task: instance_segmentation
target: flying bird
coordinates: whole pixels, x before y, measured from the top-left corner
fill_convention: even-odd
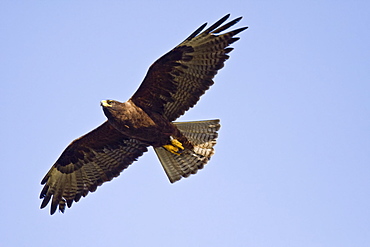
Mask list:
[[[50,214],[54,214],[57,208],[63,213],[66,206],[71,207],[73,202],[77,202],[105,182],[111,180],[118,175],[152,146],[156,153],[171,183],[195,173],[206,164],[214,153],[214,147],[220,126],[218,119],[214,120],[187,122],[172,122],[193,106],[213,83],[213,78],[224,65],[225,61],[229,58],[228,53],[234,49],[228,46],[239,39],[236,35],[248,27],[243,27],[231,31],[223,32],[240,21],[242,16],[224,24],[230,15],[228,14],[202,32],[208,23],[202,25],[181,43],[173,49],[161,57],[151,65],[141,85],[129,100],[123,103],[113,100],[104,100],[100,102],[107,120],[98,127],[69,144],[42,180],[43,188],[40,195],[42,209],[51,201]]]

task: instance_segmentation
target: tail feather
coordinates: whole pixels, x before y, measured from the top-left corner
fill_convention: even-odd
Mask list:
[[[185,150],[179,155],[174,154],[161,147],[155,148],[155,151],[171,183],[173,183],[179,180],[183,177],[187,177],[194,174],[206,164],[214,153],[214,148],[212,147],[216,144],[217,132],[220,127],[219,120],[212,120],[188,122],[173,122],[176,126],[194,147],[192,150]]]

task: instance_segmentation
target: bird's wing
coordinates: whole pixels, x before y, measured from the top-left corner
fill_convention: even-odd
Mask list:
[[[170,122],[181,116],[187,110],[195,105],[199,99],[213,83],[213,78],[222,67],[229,56],[227,55],[233,48],[227,47],[240,38],[234,36],[248,27],[241,28],[221,34],[218,34],[237,23],[242,18],[240,17],[222,25],[227,20],[230,15],[227,15],[221,19],[204,31],[201,32],[207,24],[201,26],[179,45],[156,61],[149,69],[142,83],[131,99],[135,104],[148,112],[156,111],[166,117]]]
[[[94,130],[72,142],[64,151],[43,179],[41,184],[45,184],[40,195],[40,199],[44,198],[40,207],[43,208],[51,201],[51,215],[55,212],[58,206],[60,211],[64,212],[66,203],[70,208],[74,200],[76,203],[82,196],[86,196],[90,192],[94,192],[99,185],[116,177],[126,168],[147,150],[148,145],[134,139],[128,137],[115,130],[107,121]]]

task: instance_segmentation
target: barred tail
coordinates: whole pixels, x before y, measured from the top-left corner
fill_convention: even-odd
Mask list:
[[[174,154],[161,147],[155,148],[155,151],[171,183],[173,183],[179,180],[183,177],[187,177],[194,174],[206,164],[214,153],[214,149],[213,147],[216,143],[216,139],[218,135],[217,131],[220,129],[219,119],[215,120],[211,120],[187,122],[174,122],[175,125],[190,142],[195,147],[191,150],[184,150],[180,155]]]

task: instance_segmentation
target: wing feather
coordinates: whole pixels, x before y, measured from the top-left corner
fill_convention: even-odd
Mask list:
[[[156,112],[161,114],[166,117],[169,121],[173,121],[183,114],[197,103],[200,97],[213,83],[213,79],[219,70],[224,66],[224,62],[230,57],[226,55],[234,49],[228,46],[240,38],[234,36],[248,27],[241,28],[219,35],[215,35],[231,27],[241,20],[241,16],[223,25],[230,15],[226,15],[214,24],[202,32],[206,25],[204,24],[194,32],[179,45],[163,56],[150,66],[147,74],[142,83],[131,99],[135,104],[143,109],[147,112]]]
[[[43,179],[41,183],[44,187],[39,197],[43,200],[41,206],[42,209],[51,201],[50,213],[54,214],[57,208],[63,213],[65,209],[65,204],[71,208],[73,201],[78,202],[81,197],[85,197],[89,192],[93,192],[103,183],[111,180],[119,175],[122,170],[126,168],[147,150],[148,145],[134,139],[131,139],[115,130],[107,121],[100,126],[87,134],[72,142],[65,150]]]

